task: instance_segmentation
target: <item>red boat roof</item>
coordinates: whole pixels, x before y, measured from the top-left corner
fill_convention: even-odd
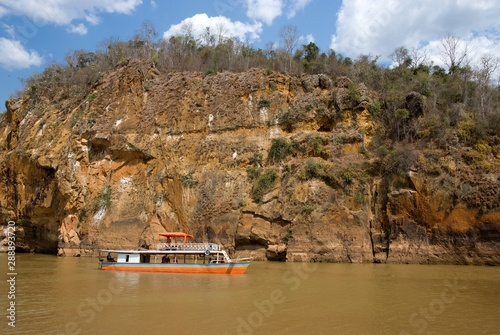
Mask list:
[[[186,239],[189,238],[191,238],[194,243],[194,237],[191,235],[181,232],[168,232],[166,233],[160,233],[158,238],[158,242],[161,236],[166,237],[183,237],[184,239],[184,243],[186,243]]]

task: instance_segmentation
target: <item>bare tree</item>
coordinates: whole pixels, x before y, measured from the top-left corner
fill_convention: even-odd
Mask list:
[[[449,70],[449,74],[453,74],[459,68],[463,65],[468,65],[472,59],[470,54],[471,50],[470,42],[466,42],[461,40],[460,38],[453,34],[449,34],[440,41],[440,55],[443,62],[447,65]]]
[[[206,46],[214,46],[216,42],[215,35],[212,34],[211,29],[209,26],[206,26],[204,31],[202,35],[202,39],[204,40]]]
[[[138,35],[149,45],[147,46],[152,46],[154,42],[158,36],[158,34],[153,24],[150,20],[146,19],[142,23],[138,32]]]
[[[411,63],[410,67],[412,71],[413,71],[422,65],[428,65],[429,57],[426,49],[414,47],[409,50],[409,56],[411,59]]]
[[[402,46],[400,47],[396,48],[393,53],[389,56],[392,61],[398,65],[395,67],[400,67],[406,64],[409,57],[409,50]]]
[[[291,68],[292,57],[293,55],[293,50],[297,47],[299,40],[299,34],[298,29],[296,26],[292,25],[284,25],[281,29],[279,33],[279,35],[282,39],[284,44],[285,49],[289,57],[289,68]]]
[[[223,43],[226,38],[225,36],[228,32],[229,31],[227,27],[224,25],[225,24],[221,22],[216,24],[217,37],[218,41],[217,42],[218,44]]]
[[[480,68],[478,72],[478,79],[481,84],[486,85],[490,85],[493,73],[497,70],[500,64],[500,58],[494,56],[490,54],[486,54],[481,57],[480,62]]]
[[[492,99],[492,95],[494,91],[491,86],[492,82],[492,76],[499,67],[500,63],[500,58],[494,56],[490,54],[486,54],[481,57],[479,66],[474,73],[475,79],[478,86],[477,89],[477,96],[479,107],[479,114],[483,117],[490,112],[491,108]]]
[[[191,22],[183,22],[180,28],[183,33],[188,36],[192,36],[193,30],[193,23]]]

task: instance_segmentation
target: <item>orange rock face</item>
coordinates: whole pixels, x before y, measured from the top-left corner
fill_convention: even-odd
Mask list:
[[[166,231],[187,231],[198,240],[221,243],[234,256],[253,256],[259,259],[297,261],[447,263],[500,264],[500,199],[498,174],[473,174],[464,179],[460,172],[429,175],[415,167],[405,178],[395,174],[380,175],[368,172],[375,159],[367,150],[376,128],[368,108],[373,98],[362,84],[358,89],[362,102],[353,106],[347,95],[348,79],[316,75],[290,76],[279,74],[265,75],[262,70],[234,73],[225,72],[207,76],[190,72],[160,74],[153,68],[145,69],[133,63],[105,75],[90,97],[76,97],[59,94],[53,99],[31,101],[29,96],[7,101],[7,113],[0,116],[1,179],[0,204],[4,217],[16,221],[19,232],[18,247],[23,250],[71,255],[90,255],[100,248],[155,248],[157,234]],[[271,150],[284,150],[278,159],[271,159]],[[286,146],[278,149],[275,139],[282,139]],[[264,179],[267,170],[273,182]],[[455,161],[448,166],[463,166]]]

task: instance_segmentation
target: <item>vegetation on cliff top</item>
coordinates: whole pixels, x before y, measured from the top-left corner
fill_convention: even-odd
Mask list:
[[[452,35],[442,39],[442,55],[448,69],[434,66],[423,50],[400,47],[391,55],[395,65],[390,68],[377,64],[378,57],[363,55],[354,60],[339,54],[332,50],[323,54],[313,42],[298,48],[292,47],[298,44],[292,27],[284,26],[280,34],[284,48],[275,48],[271,43],[267,49],[256,49],[233,38],[227,38],[208,29],[202,39],[196,40],[187,29],[184,35],[158,40],[154,27],[145,22],[135,37],[125,42],[113,39],[103,42],[100,49],[94,52],[79,50],[66,55],[66,64],[55,63],[25,81],[24,91],[19,95],[29,95],[30,103],[34,106],[44,99],[52,100],[56,98],[92,102],[96,97],[94,90],[106,73],[117,67],[134,66],[144,75],[144,90],[148,91],[145,75],[152,68],[160,72],[185,71],[198,71],[208,75],[223,71],[243,71],[253,68],[261,68],[265,76],[275,72],[284,72],[296,74],[325,74],[335,78],[347,77],[347,97],[339,108],[354,108],[359,105],[365,88],[373,92],[376,99],[367,107],[377,125],[376,134],[368,149],[379,157],[378,173],[405,171],[417,162],[429,173],[437,174],[443,169],[436,165],[437,159],[431,152],[453,146],[471,148],[461,157],[473,169],[491,170],[499,168],[488,160],[489,155],[498,156],[500,152],[500,88],[492,83],[500,60],[486,54],[474,68],[467,60],[467,46],[459,48],[460,40]],[[294,150],[286,139],[275,139],[267,157],[268,163],[279,163]],[[287,125],[291,130],[297,117],[294,111],[282,110],[275,121]],[[341,133],[337,140],[344,143],[357,139]],[[423,158],[414,152],[422,146],[429,149]],[[270,101],[263,97],[258,103],[260,108],[269,107]],[[261,174],[256,165],[250,173]],[[317,113],[324,112],[319,107]]]
[[[274,71],[296,73],[324,73],[333,77],[346,76],[352,79],[349,89],[353,105],[359,100],[355,83],[363,83],[381,97],[370,109],[382,122],[387,130],[394,139],[412,141],[418,138],[433,138],[448,141],[447,131],[452,127],[458,128],[461,141],[476,141],[485,140],[485,136],[500,127],[499,108],[500,94],[499,87],[491,84],[500,60],[489,55],[483,56],[474,68],[466,60],[471,58],[466,47],[460,48],[460,40],[452,35],[442,39],[442,56],[449,69],[433,66],[423,50],[400,47],[391,55],[395,65],[392,69],[377,64],[378,57],[363,55],[354,60],[330,50],[326,53],[321,53],[318,47],[312,42],[297,48],[298,40],[293,26],[284,26],[280,34],[284,48],[276,48],[270,43],[267,49],[257,49],[234,38],[228,38],[207,29],[202,39],[195,39],[187,28],[184,35],[158,40],[155,28],[146,21],[135,36],[126,42],[111,38],[101,44],[101,48],[94,52],[78,50],[68,54],[65,59],[66,64],[51,63],[42,73],[37,73],[25,80],[24,91],[20,95],[29,94],[34,104],[42,95],[50,99],[59,94],[69,97],[79,96],[91,100],[94,86],[99,82],[105,73],[118,66],[126,66],[133,60],[140,60],[143,67],[153,66],[160,71],[201,71],[208,75],[220,71],[245,71],[254,67],[262,68],[266,75]],[[403,101],[410,91],[418,93],[410,104],[408,109]],[[423,115],[425,119],[417,122],[418,117]]]

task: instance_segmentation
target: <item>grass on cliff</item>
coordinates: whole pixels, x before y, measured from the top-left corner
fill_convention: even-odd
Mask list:
[[[268,156],[267,158],[269,163],[273,164],[282,162],[288,155],[292,153],[292,147],[290,142],[287,138],[279,137],[272,140],[272,144],[268,152]]]
[[[98,212],[100,210],[109,208],[111,204],[111,200],[112,190],[110,185],[106,185],[103,189],[99,195],[95,198],[94,203],[94,207],[93,205],[94,212]]]
[[[183,182],[184,187],[191,188],[195,187],[198,183],[198,179],[197,181],[193,176],[194,171],[191,171],[185,175],[184,174],[181,178],[182,184]]]
[[[275,182],[278,177],[274,170],[266,170],[264,173],[256,178],[253,190],[253,201],[256,203],[260,203],[263,196],[273,188],[275,184]]]

